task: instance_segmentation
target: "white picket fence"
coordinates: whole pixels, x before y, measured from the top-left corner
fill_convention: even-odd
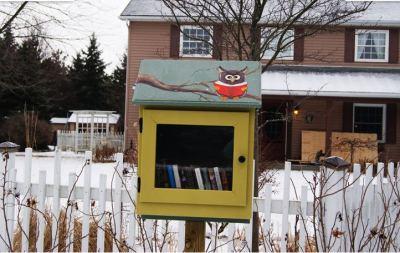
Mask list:
[[[82,222],[82,240],[81,249],[86,252],[89,248],[89,229],[90,217],[96,216],[99,221],[97,231],[97,251],[104,251],[105,229],[105,211],[111,212],[111,224],[115,239],[113,243],[113,251],[118,251],[119,244],[126,244],[130,251],[144,249],[143,233],[141,229],[146,231],[145,236],[149,245],[145,250],[160,251],[182,251],[184,246],[184,221],[169,223],[169,229],[175,237],[175,244],[170,242],[161,249],[155,237],[167,230],[165,221],[158,221],[156,227],[154,221],[147,220],[142,227],[138,226],[135,214],[136,184],[135,176],[126,181],[123,177],[123,157],[121,153],[116,154],[117,165],[112,188],[106,187],[107,175],[99,175],[99,187],[91,187],[92,176],[91,160],[92,154],[88,150],[85,154],[86,164],[79,175],[69,174],[69,185],[60,185],[61,151],[56,152],[54,162],[54,176],[52,184],[46,184],[46,171],[40,171],[39,184],[31,183],[32,150],[28,148],[25,152],[24,180],[16,179],[15,156],[11,153],[6,165],[3,158],[0,164],[2,176],[0,183],[0,199],[0,251],[8,251],[14,235],[13,231],[19,226],[25,231],[29,231],[30,213],[38,212],[39,231],[36,246],[37,251],[44,251],[44,228],[46,223],[42,214],[50,207],[53,219],[52,228],[52,250],[57,252],[58,239],[56,235],[59,211],[63,209],[67,211],[68,227],[67,250],[72,252],[74,224],[73,219],[79,216]],[[354,217],[360,212],[364,223],[359,229],[353,232],[356,250],[365,243],[363,233],[370,233],[371,229],[383,223],[387,225],[394,224],[399,228],[399,218],[394,216],[399,213],[399,204],[386,206],[378,200],[387,195],[388,204],[398,202],[398,194],[400,188],[397,183],[399,178],[393,163],[387,165],[388,177],[384,178],[383,172],[384,164],[379,163],[377,176],[373,178],[372,167],[367,164],[366,174],[361,177],[361,166],[355,163],[353,173],[324,169],[329,179],[323,192],[326,196],[321,202],[323,206],[323,219],[327,225],[324,230],[326,239],[332,235],[331,231],[344,232],[342,236],[336,237],[330,249],[337,251],[349,251],[350,246],[346,236],[350,235],[348,219],[342,218],[338,222],[338,215],[345,215],[344,208]],[[262,220],[262,234],[265,236],[273,234],[274,248],[260,242],[260,251],[271,251],[279,248],[285,251],[290,240],[288,239],[294,232],[290,223],[290,216],[298,215],[300,223],[297,242],[299,251],[305,251],[308,241],[312,235],[310,220],[316,213],[314,199],[308,199],[310,185],[301,186],[300,200],[291,200],[290,192],[291,184],[290,177],[292,164],[285,162],[283,189],[283,199],[273,199],[273,185],[267,183],[261,197],[254,199],[253,210],[260,213]],[[223,252],[249,251],[252,238],[252,224],[229,224],[222,234],[218,236],[216,222],[208,232],[209,236],[208,242],[211,246],[207,250]],[[272,215],[281,214],[281,228],[271,228]],[[399,232],[389,250],[398,250],[400,245]],[[28,236],[22,235],[22,251],[28,251]],[[379,218],[382,211],[392,214],[391,218],[383,221]],[[25,206],[28,200],[36,199],[37,204],[36,208]],[[77,176],[84,178],[84,186],[76,186]],[[365,251],[377,251],[373,246],[361,248]],[[91,214],[94,201],[96,206],[95,213]],[[370,244],[377,244],[377,239],[373,239]],[[315,235],[316,240],[322,240],[319,236]],[[365,201],[360,202],[360,194]],[[338,191],[344,187],[346,191]],[[74,208],[76,204],[80,208]]]

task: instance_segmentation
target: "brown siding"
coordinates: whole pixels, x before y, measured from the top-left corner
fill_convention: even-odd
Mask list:
[[[137,134],[138,107],[132,104],[133,89],[132,88],[137,76],[141,59],[145,59],[168,58],[170,51],[170,24],[166,23],[144,22],[130,22],[129,28],[128,45],[128,69],[127,76],[126,99],[125,141],[125,145],[128,149],[131,142],[136,146]]]
[[[324,65],[347,66],[370,67],[381,67],[400,68],[400,64],[398,63],[392,64],[388,63],[352,62],[345,62],[345,28],[337,28],[330,31],[323,31],[316,34],[312,36],[306,37],[304,43],[304,60],[301,64],[308,65]],[[400,50],[397,50],[398,55],[400,56]],[[396,36],[400,36],[398,32]],[[380,28],[383,29],[389,29],[387,28]]]

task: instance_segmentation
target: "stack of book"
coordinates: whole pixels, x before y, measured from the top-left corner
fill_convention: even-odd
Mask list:
[[[157,188],[174,188],[189,189],[212,190],[232,190],[232,168],[228,168],[214,167],[212,168],[188,166],[169,165],[162,165],[158,164],[156,167],[156,177],[155,179]]]

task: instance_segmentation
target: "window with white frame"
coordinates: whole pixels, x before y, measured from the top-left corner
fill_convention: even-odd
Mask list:
[[[292,30],[288,30],[285,34],[282,41],[282,45],[289,43],[287,42],[291,42],[291,43],[281,50],[278,54],[276,58],[276,59],[285,60],[293,60],[294,58],[294,45],[293,41],[294,37],[294,31]],[[266,49],[262,58],[265,59],[271,59],[275,53],[278,49],[278,43],[280,36],[279,30],[277,35],[271,35],[272,33],[272,29],[266,28],[262,31],[261,44],[262,46],[265,42],[268,36],[275,36],[270,42],[267,49]]]
[[[372,62],[388,62],[389,40],[389,30],[356,30],[355,37],[355,61]]]
[[[386,104],[359,104],[355,103],[353,107],[353,132],[362,133],[376,133],[377,137],[380,142],[385,142],[386,117]]]
[[[212,57],[212,31],[211,27],[205,27],[205,29],[198,26],[191,26],[187,25],[181,27],[180,48],[180,55],[185,57]]]

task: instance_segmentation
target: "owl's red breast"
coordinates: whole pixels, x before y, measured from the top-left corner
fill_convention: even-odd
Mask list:
[[[220,81],[217,81],[213,83],[217,93],[221,96],[227,97],[229,98],[240,97],[244,95],[247,91],[248,83],[246,82],[241,83],[232,85],[227,84]]]

